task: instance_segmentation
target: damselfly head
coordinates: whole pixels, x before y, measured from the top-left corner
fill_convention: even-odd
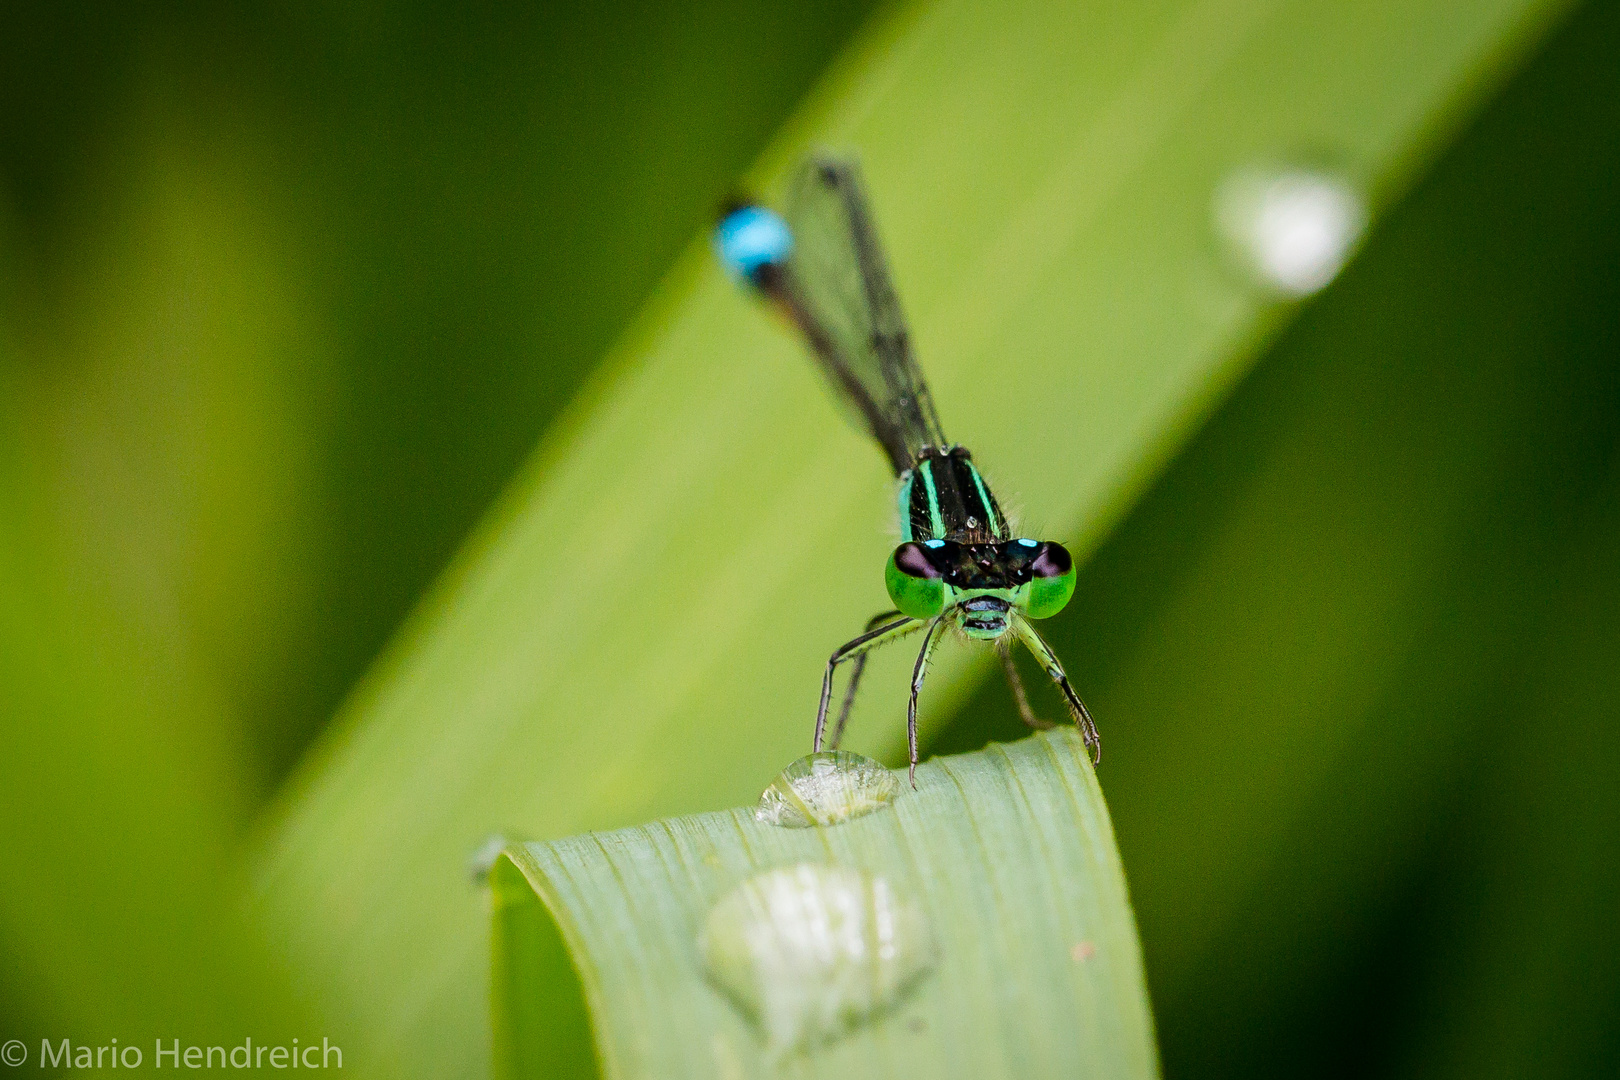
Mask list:
[[[963,609],[965,629],[999,633],[1005,629],[1005,619],[995,619],[995,608],[1015,610],[1031,618],[1042,619],[1057,614],[1072,597],[1076,576],[1073,560],[1061,543],[1020,539],[997,543],[962,543],[946,540],[901,543],[892,553],[885,571],[886,586],[897,609],[913,618],[930,619],[956,606]],[[996,603],[974,603],[983,599]]]

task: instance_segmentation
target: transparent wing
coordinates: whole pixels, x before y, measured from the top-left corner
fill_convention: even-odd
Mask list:
[[[794,247],[779,281],[779,296],[805,334],[835,392],[888,453],[896,473],[910,468],[924,447],[946,445],[925,380],[912,355],[908,333],[875,230],[855,163],[825,156],[807,160],[793,187],[785,216],[794,234]]]

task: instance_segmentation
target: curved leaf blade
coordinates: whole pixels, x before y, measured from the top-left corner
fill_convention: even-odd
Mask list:
[[[974,1078],[1087,1075],[1107,1079],[1157,1076],[1156,1052],[1139,945],[1109,816],[1084,748],[1073,729],[1060,730],[928,763],[893,807],[831,828],[791,829],[761,824],[747,808],[508,848],[497,921],[514,905],[542,898],[575,957],[605,1077],[768,1075],[772,1058],[754,1028],[704,974],[696,940],[708,912],[730,889],[759,872],[804,862],[852,868],[884,877],[899,894],[919,901],[937,938],[936,968],[893,1009],[832,1042],[798,1054],[791,1075],[851,1080],[902,1075]],[[524,956],[519,937],[504,937],[497,955],[497,1014],[508,1018],[496,1056],[527,1076],[589,1075],[581,1057],[552,1057],[520,1043],[536,1025],[530,992],[557,975],[536,949]],[[526,897],[510,870],[516,868],[533,891]]]

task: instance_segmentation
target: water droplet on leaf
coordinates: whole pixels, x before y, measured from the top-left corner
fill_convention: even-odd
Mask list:
[[[934,937],[920,905],[900,897],[886,879],[851,869],[808,863],[761,873],[732,890],[709,911],[698,946],[711,979],[730,996],[760,1030],[772,1057],[830,1040],[891,1007],[935,964]]]
[[[755,812],[756,819],[763,823],[792,828],[833,825],[879,810],[892,804],[900,790],[900,782],[896,775],[872,759],[846,751],[832,751],[808,755],[790,764],[762,794]]]
[[[1247,274],[1269,290],[1297,298],[1317,292],[1333,280],[1353,252],[1365,228],[1367,216],[1363,200],[1351,182],[1328,170],[1302,166],[1241,169],[1224,180],[1215,193],[1214,211],[1216,228]]]

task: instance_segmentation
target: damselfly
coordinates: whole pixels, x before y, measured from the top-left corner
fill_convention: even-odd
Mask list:
[[[871,618],[864,632],[835,651],[826,666],[815,726],[814,750],[821,751],[836,669],[847,660],[855,663],[829,745],[835,750],[843,734],[870,650],[913,632],[925,632],[914,669],[908,709],[908,741],[913,785],[918,758],[917,703],[927,664],[941,631],[953,626],[968,638],[994,642],[1023,720],[1033,728],[1051,727],[1033,713],[1011,654],[1011,639],[1021,640],[1057,684],[1088,747],[1100,758],[1100,743],[1090,714],[1032,621],[1055,615],[1070,601],[1076,577],[1071,555],[1059,542],[1016,538],[966,448],[945,441],[922,373],[913,357],[903,316],[889,276],[855,163],[821,156],[806,162],[793,185],[785,218],[758,204],[730,207],[715,232],[716,249],[729,270],[778,307],[799,329],[834,391],[882,447],[899,479],[898,509],[902,541],[888,559],[884,577],[894,608]]]

